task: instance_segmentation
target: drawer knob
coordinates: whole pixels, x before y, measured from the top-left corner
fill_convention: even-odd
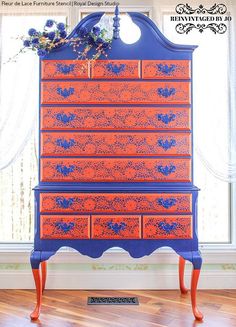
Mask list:
[[[66,75],[74,71],[75,65],[76,64],[65,65],[61,64],[57,64],[57,71],[65,75]]]
[[[75,119],[75,115],[70,113],[69,115],[59,113],[56,115],[56,119],[60,121],[65,124],[67,124]]]
[[[73,229],[75,225],[73,222],[67,223],[60,222],[56,222],[55,225],[57,229],[63,231],[65,233],[66,233]]]
[[[64,148],[64,149],[68,149],[73,146],[74,146],[76,142],[75,141],[74,139],[69,139],[69,141],[59,138],[61,139],[57,139],[56,142],[57,146],[60,146]]]
[[[168,209],[175,205],[177,201],[176,200],[175,198],[166,199],[160,198],[159,198],[157,202],[158,202],[158,204],[167,209]]]
[[[164,149],[166,151],[172,147],[176,146],[176,140],[174,139],[169,140],[171,141],[166,140],[164,141],[163,139],[159,139],[158,141],[158,145]]]
[[[124,64],[119,64],[121,65],[113,64],[110,63],[106,65],[107,70],[115,74],[115,75],[119,75],[123,70],[124,72],[126,65]]]
[[[56,167],[57,172],[58,172],[64,175],[64,176],[68,176],[70,173],[74,171],[75,167],[74,165],[70,165],[69,167],[58,164]]]
[[[172,64],[171,63],[168,67],[167,63],[166,65],[162,64],[157,64],[157,68],[159,72],[163,73],[165,75],[169,75],[173,72],[175,71],[176,67],[176,65]]]
[[[127,227],[126,223],[122,222],[120,224],[116,223],[114,223],[111,221],[107,223],[108,228],[114,231],[116,235],[117,234],[118,234]]]
[[[73,94],[74,94],[74,88],[70,87],[69,89],[65,88],[63,89],[60,87],[58,87],[57,90],[57,94],[61,95],[62,97],[66,98]]]
[[[158,227],[163,230],[168,234],[169,234],[173,231],[177,229],[176,228],[178,227],[178,224],[175,222],[170,224],[163,221],[162,221],[158,223]]]
[[[174,88],[158,88],[157,91],[158,95],[162,97],[166,97],[165,98],[172,96],[170,95],[175,95],[176,91],[176,89]]]
[[[165,124],[167,124],[176,119],[176,115],[174,114],[168,114],[170,115],[166,114],[165,115],[163,114],[157,114],[158,121],[162,121]]]
[[[73,198],[65,199],[67,198],[61,197],[56,197],[56,202],[59,206],[59,207],[67,209],[68,208],[73,204],[74,200]]]
[[[172,173],[176,171],[176,167],[174,165],[166,166],[159,165],[158,167],[157,165],[158,172],[162,173],[163,175],[167,176]]]

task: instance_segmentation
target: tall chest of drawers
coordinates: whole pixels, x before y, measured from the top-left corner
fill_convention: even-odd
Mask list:
[[[126,250],[134,259],[149,254],[163,246],[171,247],[179,256],[179,275],[181,293],[186,293],[184,282],[184,271],[185,259],[193,263],[191,289],[192,308],[196,319],[202,320],[202,315],[196,307],[196,289],[202,261],[198,248],[197,229],[197,203],[198,189],[193,185],[192,126],[192,53],[194,46],[179,46],[169,43],[149,18],[133,12],[131,17],[141,30],[141,39],[135,44],[127,46],[118,38],[114,39],[107,59],[91,60],[75,60],[75,55],[69,46],[64,46],[49,54],[46,59],[40,61],[40,161],[39,184],[35,189],[35,236],[34,249],[31,255],[31,263],[37,291],[37,305],[31,316],[32,320],[38,318],[46,279],[46,261],[63,246],[69,246],[90,257],[98,258],[108,249],[115,246]],[[89,30],[99,21],[102,13],[89,15],[76,28],[72,35],[80,28],[86,26]]]

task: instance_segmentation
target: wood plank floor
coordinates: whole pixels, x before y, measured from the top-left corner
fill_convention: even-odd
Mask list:
[[[198,291],[198,298],[199,307],[205,316],[204,322],[201,323],[194,321],[191,310],[190,299],[190,294],[182,295],[177,291],[94,291],[46,290],[43,297],[43,305],[40,320],[32,323],[29,318],[29,314],[33,308],[35,301],[35,294],[33,290],[0,290],[0,327],[25,327],[29,326],[54,327],[164,327],[192,327],[196,326],[209,327],[236,327],[236,290],[212,291]],[[87,306],[87,296],[138,296],[140,304],[137,306]]]

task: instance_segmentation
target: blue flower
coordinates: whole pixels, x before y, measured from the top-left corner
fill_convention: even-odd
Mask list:
[[[109,46],[109,42],[104,42],[102,46],[104,48],[102,49],[107,49]]]
[[[93,34],[95,34],[97,37],[100,33],[100,28],[98,26],[94,26],[92,30]]]
[[[82,38],[87,37],[85,36],[89,33],[88,32],[86,27],[82,27],[77,31],[79,32],[77,32],[79,37]]]
[[[59,23],[58,22],[57,27],[59,31],[64,31],[65,29],[65,24],[63,23]]]
[[[101,38],[97,38],[96,42],[94,43],[99,46],[99,45],[104,44],[104,40]]]
[[[48,35],[47,35],[50,40],[53,40],[55,37],[55,32],[49,32]]]
[[[51,27],[54,25],[54,21],[52,19],[48,19],[46,22],[45,26],[50,28]]]
[[[66,31],[61,31],[60,33],[60,37],[63,38],[65,38],[67,35]]]
[[[90,45],[94,45],[95,43],[95,42],[92,36],[90,34],[87,39],[88,44]]]
[[[24,39],[23,44],[25,47],[30,47],[30,43],[31,44],[29,40],[25,40]]]
[[[38,49],[37,53],[40,58],[43,58],[46,54],[46,50],[42,49]]]
[[[58,39],[57,37],[54,41],[54,43],[56,43],[60,41],[59,37]]]
[[[33,44],[35,45],[39,43],[39,39],[38,38],[34,38],[32,41],[32,45]]]
[[[28,33],[31,37],[32,36],[36,35],[37,31],[33,28],[32,28],[30,29],[29,29]]]

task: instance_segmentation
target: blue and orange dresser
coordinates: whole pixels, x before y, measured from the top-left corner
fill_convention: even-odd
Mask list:
[[[35,238],[31,261],[37,292],[37,305],[30,318],[35,319],[39,317],[43,291],[46,280],[46,261],[63,246],[68,246],[95,259],[101,256],[103,252],[112,247],[119,247],[126,250],[134,258],[149,255],[158,248],[165,246],[172,248],[179,256],[179,276],[181,293],[186,293],[184,282],[185,259],[193,264],[191,295],[193,312],[196,319],[201,320],[203,316],[196,307],[196,291],[202,260],[198,247],[197,228],[197,204],[198,188],[193,185],[193,164],[192,151],[193,145],[192,122],[192,53],[196,46],[175,45],[165,38],[150,19],[140,13],[130,13],[131,18],[141,31],[141,39],[132,45],[124,44],[118,34],[117,24],[114,24],[114,38],[107,57],[96,60],[76,60],[76,55],[68,44],[51,52],[40,64],[40,164],[39,183],[35,190]],[[103,13],[94,13],[82,20],[69,37],[73,37],[81,27],[86,27],[89,31],[99,21]]]

